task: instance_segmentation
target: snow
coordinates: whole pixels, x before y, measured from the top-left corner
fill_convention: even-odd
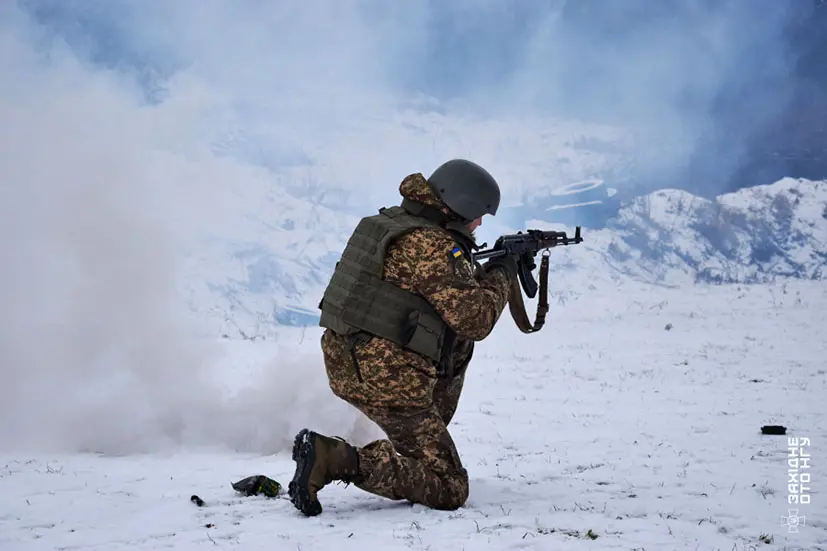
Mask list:
[[[318,329],[282,330],[277,341],[224,341],[216,376],[233,397],[247,389],[246,408],[216,402],[213,433],[172,447],[147,439],[140,451],[85,453],[65,447],[51,451],[3,451],[0,461],[0,549],[14,551],[49,549],[119,550],[240,548],[247,549],[578,549],[668,550],[827,549],[827,516],[820,466],[827,434],[823,396],[827,395],[827,345],[820,330],[827,322],[827,290],[821,281],[798,281],[752,285],[666,287],[629,282],[621,288],[598,284],[591,292],[571,295],[566,279],[553,280],[549,322],[538,335],[522,335],[506,313],[491,338],[480,344],[451,430],[472,480],[468,504],[454,512],[436,511],[372,496],[352,486],[330,485],[320,495],[325,512],[314,518],[302,518],[286,498],[243,497],[231,490],[230,483],[252,474],[266,474],[286,486],[293,472],[288,448],[293,435],[303,426],[350,438],[360,445],[379,435],[379,430],[329,393],[318,349]],[[811,504],[797,506],[805,524],[794,534],[781,521],[788,514],[787,437],[810,438],[812,461]],[[149,420],[135,418],[131,425],[128,407],[119,413],[126,435],[154,432]],[[761,435],[759,428],[770,423],[788,426],[787,436]],[[189,501],[194,493],[206,502],[202,508]]]
[[[237,545],[247,549],[723,549],[827,549],[827,524],[819,474],[825,439],[825,270],[827,255],[827,183],[788,178],[706,200],[672,188],[630,200],[605,230],[584,231],[585,243],[552,252],[552,312],[540,335],[521,335],[506,314],[490,339],[480,344],[451,430],[471,477],[470,501],[457,512],[443,512],[392,502],[338,484],[323,490],[324,515],[303,519],[287,501],[235,495],[229,483],[253,474],[266,474],[286,485],[293,471],[289,445],[303,426],[364,444],[382,433],[329,391],[319,351],[319,330],[312,321],[324,286],[358,217],[397,201],[399,179],[460,155],[485,165],[501,182],[504,205],[539,205],[562,187],[601,179],[626,192],[630,174],[667,174],[688,159],[696,137],[682,108],[668,109],[661,88],[638,83],[624,91],[648,106],[631,121],[565,120],[530,107],[482,109],[389,92],[370,45],[400,38],[398,24],[374,36],[336,12],[333,55],[317,55],[329,42],[316,40],[305,59],[282,43],[313,35],[300,26],[305,19],[318,28],[318,12],[302,12],[292,21],[270,10],[212,11],[193,19],[191,10],[135,11],[134,28],[117,34],[178,58],[183,66],[105,69],[16,8],[0,10],[3,88],[0,99],[0,203],[3,329],[0,333],[0,550],[208,548]],[[811,438],[813,459],[812,503],[800,507],[805,524],[793,534],[780,519],[791,514],[787,498],[786,436],[761,436],[760,426],[778,423],[789,427],[789,436]],[[509,219],[505,212],[479,229],[483,241],[523,228],[524,218],[544,215],[528,208]],[[166,100],[144,104],[131,70],[154,72]],[[526,76],[537,73],[522,67],[517,89],[539,90]],[[262,46],[262,37],[277,37],[281,56]],[[529,227],[563,229],[542,220],[531,220]],[[194,493],[206,501],[202,508],[189,501]],[[113,60],[125,54],[107,42]]]

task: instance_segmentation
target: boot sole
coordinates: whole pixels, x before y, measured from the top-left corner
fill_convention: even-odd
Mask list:
[[[288,486],[288,494],[294,506],[303,514],[309,517],[318,515],[323,511],[319,501],[311,499],[308,487],[308,481],[315,459],[315,447],[313,433],[307,429],[302,429],[294,439],[292,458],[296,463],[296,468],[293,478]]]

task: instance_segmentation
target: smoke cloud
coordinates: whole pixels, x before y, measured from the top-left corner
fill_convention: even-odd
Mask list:
[[[692,167],[709,188],[721,190],[737,163],[741,144],[785,105],[792,90],[783,82],[796,60],[782,36],[794,5],[785,1],[676,1],[598,0],[514,2],[478,0],[462,2],[353,0],[326,3],[302,1],[29,0],[0,4],[0,236],[2,325],[0,329],[0,448],[86,449],[116,453],[159,449],[173,444],[218,445],[269,452],[284,449],[299,424],[321,410],[331,413],[317,422],[344,436],[369,436],[371,429],[328,394],[319,353],[288,361],[281,355],[240,399],[227,398],[215,369],[217,351],[199,339],[176,290],[180,253],[198,235],[232,230],[246,182],[289,185],[272,178],[271,166],[307,166],[331,177],[323,183],[348,188],[356,199],[365,191],[395,202],[395,185],[384,195],[371,190],[415,170],[428,171],[444,158],[464,153],[486,164],[486,156],[435,145],[428,139],[360,134],[367,122],[429,97],[442,112],[478,121],[482,133],[488,119],[570,118],[621,126],[635,134],[636,181],[674,187],[676,177]],[[266,133],[279,147],[268,153],[217,151],[213,141],[227,133],[242,137]],[[728,148],[707,148],[698,163],[700,145],[724,136],[735,136]],[[721,97],[741,106],[720,123]]]

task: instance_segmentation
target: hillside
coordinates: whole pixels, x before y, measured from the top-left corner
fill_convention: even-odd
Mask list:
[[[584,244],[553,252],[553,272],[566,274],[551,285],[551,292],[587,292],[585,285],[623,285],[627,280],[672,285],[695,283],[752,283],[783,278],[824,279],[827,274],[827,182],[785,179],[772,184],[739,190],[710,201],[679,190],[661,190],[625,203],[605,229],[584,232]],[[343,216],[323,206],[310,207],[299,200],[282,195],[253,216],[263,230],[252,239],[228,239],[213,236],[188,257],[185,290],[190,307],[222,335],[232,338],[272,338],[278,325],[315,325],[317,317],[316,305],[356,217]],[[555,224],[531,221],[531,228],[561,228]]]
[[[608,270],[638,280],[663,284],[706,283],[747,283],[766,282],[781,278],[824,279],[827,275],[827,181],[784,179],[772,184],[747,188],[719,196],[713,201],[694,196],[684,191],[671,189],[662,190],[640,197],[621,207],[618,216],[609,221],[606,229],[590,232],[584,247],[559,252],[558,261],[571,267],[585,267],[598,273]]]

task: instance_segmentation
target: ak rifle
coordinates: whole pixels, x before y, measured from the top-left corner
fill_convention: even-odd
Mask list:
[[[565,231],[555,231],[529,230],[499,237],[495,242],[492,248],[474,252],[473,257],[475,261],[505,256],[515,256],[517,261],[519,284],[529,298],[534,298],[538,290],[538,284],[533,275],[533,271],[536,267],[535,259],[538,252],[543,251],[539,274],[540,279],[539,288],[541,296],[539,297],[535,322],[531,323],[528,317],[520,288],[515,280],[512,284],[508,300],[510,312],[515,323],[523,333],[531,333],[539,331],[545,322],[545,318],[549,308],[548,300],[549,248],[578,244],[582,242],[581,227],[577,226],[573,237],[568,237]],[[484,243],[481,247],[488,246]]]

